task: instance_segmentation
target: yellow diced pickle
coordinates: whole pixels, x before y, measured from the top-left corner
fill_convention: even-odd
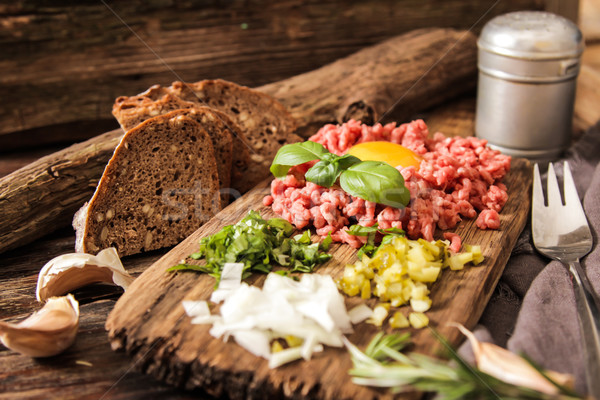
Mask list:
[[[361,286],[361,298],[364,299],[369,299],[371,296],[371,284],[369,280],[364,280],[364,281]]]
[[[286,335],[284,338],[289,347],[298,347],[302,345],[303,343],[303,339],[299,337],[291,335]]]
[[[432,302],[430,298],[425,298],[423,299],[412,299],[410,300],[411,308],[416,312],[424,312],[430,309]]]
[[[447,240],[439,240],[432,242],[422,239],[410,240],[405,237],[396,237],[386,244],[380,246],[371,259],[366,254],[353,265],[347,265],[344,270],[343,277],[336,282],[340,290],[350,296],[360,295],[364,300],[373,296],[378,297],[380,301],[388,302],[396,308],[409,302],[414,312],[410,314],[408,320],[413,327],[422,327],[427,325],[429,319],[422,313],[431,307],[431,301],[427,284],[434,282],[441,276],[442,269],[448,267],[453,270],[463,269],[464,265],[470,262],[477,264],[483,262],[483,257],[480,246],[474,246],[464,245],[465,252],[455,254],[451,254],[448,248],[451,243]],[[387,309],[376,308],[378,315],[371,318],[371,323],[382,323],[387,315]],[[393,316],[389,321],[395,325],[404,323],[396,321]]]
[[[409,321],[412,327],[416,329],[420,329],[427,326],[429,323],[429,319],[426,315],[421,312],[411,312],[409,315]]]
[[[276,340],[272,342],[271,349],[271,353],[276,353],[281,351],[284,350],[284,349],[280,342]]]
[[[399,311],[398,311],[393,314],[393,316],[389,318],[389,323],[392,328],[406,328],[410,326],[409,320],[406,317],[406,316]]]

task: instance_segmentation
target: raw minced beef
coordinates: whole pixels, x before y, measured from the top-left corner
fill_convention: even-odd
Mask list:
[[[410,202],[406,208],[398,209],[371,202],[349,195],[338,187],[325,188],[304,180],[304,174],[316,161],[293,167],[284,180],[275,179],[271,184],[271,194],[265,197],[263,203],[272,206],[274,212],[291,222],[299,229],[312,225],[321,237],[331,233],[333,240],[359,247],[363,244],[364,237],[354,236],[347,233],[348,226],[356,223],[365,226],[373,226],[376,222],[380,228],[400,228],[405,230],[409,238],[415,239],[421,237],[431,241],[436,227],[445,230],[454,228],[463,218],[477,218],[476,223],[480,229],[498,229],[500,223],[499,212],[507,201],[506,186],[500,182],[510,168],[510,157],[488,147],[486,141],[473,137],[446,137],[438,132],[430,139],[427,127],[421,119],[398,126],[394,123],[370,126],[352,120],[341,125],[325,125],[310,140],[323,144],[330,152],[340,155],[344,154],[355,144],[370,141],[389,141],[407,147],[422,158],[418,169],[414,167],[398,167],[410,192]],[[460,242],[456,235],[446,234],[446,238],[452,241],[453,249],[459,250]]]

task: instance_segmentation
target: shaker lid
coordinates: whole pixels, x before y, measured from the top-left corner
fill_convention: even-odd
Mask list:
[[[480,35],[478,43],[479,48],[494,53],[510,57],[533,59],[550,59],[570,57],[577,57],[583,52],[583,40],[581,32],[575,24],[567,19],[552,13],[539,11],[518,11],[498,16],[489,21],[484,27]]]

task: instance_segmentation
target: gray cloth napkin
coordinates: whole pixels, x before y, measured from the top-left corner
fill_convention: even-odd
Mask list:
[[[586,393],[582,343],[577,317],[574,294],[570,276],[567,270],[561,263],[544,258],[535,251],[531,238],[531,230],[529,224],[520,237],[496,289],[475,330],[477,336],[505,347],[517,354],[524,353],[545,368],[575,375],[577,392]],[[569,162],[594,238],[594,246],[592,252],[582,260],[582,266],[586,269],[589,279],[597,293],[600,293],[600,247],[597,242],[600,229],[600,125],[596,125],[585,133],[567,153],[564,159]],[[468,347],[465,343],[459,351],[467,358],[471,356]],[[562,168],[555,168],[558,176],[562,175]],[[563,166],[559,160],[557,166]]]

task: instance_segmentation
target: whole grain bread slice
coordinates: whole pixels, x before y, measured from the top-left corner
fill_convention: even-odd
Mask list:
[[[217,213],[220,209],[218,174],[212,142],[208,134],[196,120],[176,111],[172,114],[167,114],[149,119],[126,133],[117,147],[102,176],[93,197],[75,215],[73,225],[76,231],[76,251],[94,254],[107,247],[115,246],[120,256],[129,255],[174,245],[186,237]]]
[[[236,125],[225,115],[217,110],[207,107],[199,107],[194,103],[184,101],[171,94],[166,94],[154,100],[150,97],[144,97],[145,93],[122,100],[117,99],[113,108],[113,113],[125,131],[129,130],[150,118],[175,111],[182,115],[186,115],[200,123],[210,136],[215,152],[219,177],[219,183],[222,190],[223,205],[227,205],[228,197],[227,193],[231,186],[232,160],[244,160],[246,167],[250,158],[247,152],[236,157],[233,147],[234,138],[240,135],[240,128]],[[127,107],[127,104],[138,104],[133,107]],[[179,104],[186,107],[178,108]],[[158,90],[155,85],[154,89]]]
[[[205,80],[194,83],[184,83],[176,81],[166,90],[183,100],[209,106],[225,113],[241,128],[249,146],[252,162],[243,175],[242,180],[238,185],[243,188],[242,192],[253,187],[258,183],[269,176],[269,167],[278,149],[284,144],[302,141],[294,132],[296,128],[296,121],[283,105],[267,94],[225,80],[218,79],[214,80]]]

